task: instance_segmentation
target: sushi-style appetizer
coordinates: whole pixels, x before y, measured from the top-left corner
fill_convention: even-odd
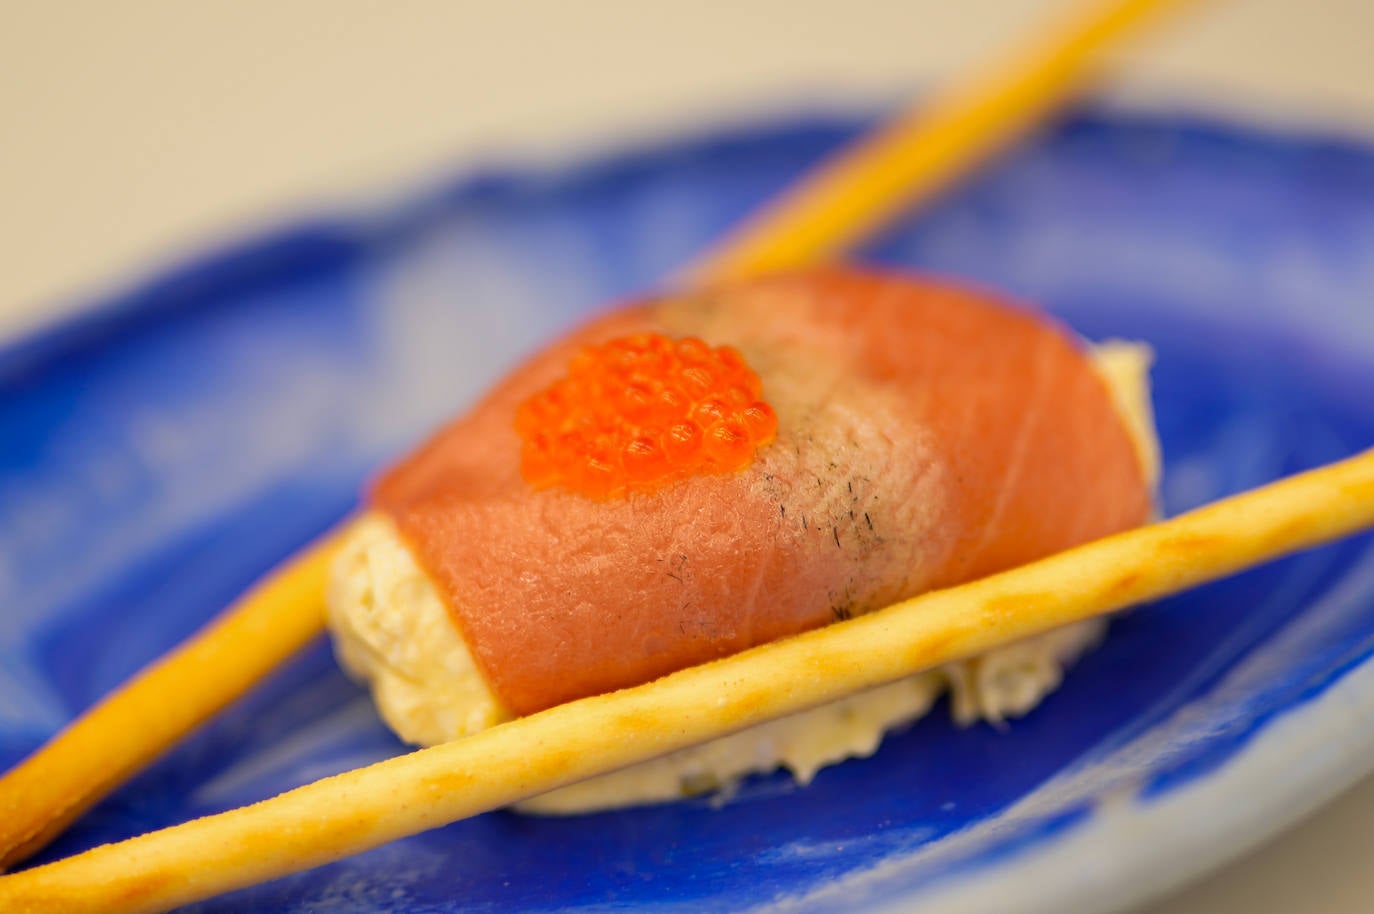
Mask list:
[[[369,511],[340,550],[329,596],[330,624],[343,665],[370,683],[382,716],[404,740],[430,746],[568,701],[626,687],[938,588],[981,577],[1140,524],[1150,516],[1157,457],[1149,411],[1145,347],[1117,344],[1093,351],[1045,316],[947,280],[827,266],[657,298],[609,313],[529,360],[474,408],[383,474],[370,492]],[[804,783],[823,765],[874,751],[884,732],[922,715],[947,686],[960,721],[1003,719],[1025,713],[1058,684],[1062,668],[1099,637],[1103,623],[1093,620],[529,801],[528,809],[563,812],[666,799],[727,787],[746,774],[786,766]]]
[[[292,873],[515,802],[553,813],[656,800],[728,786],[747,773],[787,766],[803,781],[819,766],[873,750],[885,731],[922,714],[946,686],[960,720],[998,720],[1025,712],[1057,684],[1063,666],[1100,634],[1103,615],[1374,526],[1374,451],[1149,525],[1156,465],[1142,346],[1088,348],[1044,316],[942,280],[812,265],[835,257],[909,206],[936,193],[1056,108],[1113,45],[1172,0],[1104,0],[982,76],[919,107],[826,163],[693,269],[689,288],[611,313],[533,358],[473,409],[376,481],[363,516],[293,557],[177,649],[153,663],[0,779],[0,868],[22,862],[105,795],[308,643],[330,618],[343,664],[371,683],[383,715],[406,741],[434,745],[310,783],[267,799],[0,877],[0,909],[31,912],[150,913]]]

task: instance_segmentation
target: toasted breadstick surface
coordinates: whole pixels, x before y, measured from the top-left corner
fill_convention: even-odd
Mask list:
[[[881,229],[889,220],[945,190],[986,160],[1040,123],[1074,94],[1102,59],[1104,51],[1186,0],[1112,0],[1085,7],[1054,31],[1033,35],[1025,47],[1013,49],[976,81],[961,84],[906,113],[831,159],[818,171],[760,211],[693,269],[689,278],[699,281],[744,277],[807,264],[830,257]]]
[[[1374,455],[1372,451],[1211,505],[1172,520],[1122,533],[998,575],[912,599],[870,614],[664,677],[646,685],[561,705],[448,744],[426,749],[311,784],[263,802],[99,848],[66,860],[0,878],[0,911],[34,912],[153,912],[311,867],[585,778],[654,757],[1064,625],[1178,591],[1258,563],[1374,526]]]
[[[324,617],[324,593],[336,537],[326,538],[293,557],[185,643],[137,675],[121,689],[109,695],[0,780],[0,870],[39,849],[98,800],[164,752],[195,727],[237,698],[321,631]]]

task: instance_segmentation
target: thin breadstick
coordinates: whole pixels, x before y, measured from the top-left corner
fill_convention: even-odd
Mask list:
[[[204,720],[222,709],[320,633],[324,623],[324,596],[329,560],[338,537],[328,537],[290,559],[230,608],[173,651],[145,669],[66,728],[59,735],[5,775],[0,793],[0,867],[5,867],[39,849],[98,800],[143,767]]]
[[[1094,542],[1014,570],[924,596],[615,693],[579,700],[460,739],[319,781],[260,803],[98,848],[62,861],[0,878],[0,909],[17,914],[128,914],[157,911],[309,868],[574,782],[643,761],[1056,628],[1179,591],[1293,551],[1304,549],[1374,526],[1374,449],[1361,455],[1236,496],[1173,519]]]
[[[759,212],[687,274],[690,281],[716,281],[805,265],[830,257],[872,235],[892,218],[944,190],[989,157],[1048,117],[1081,87],[1109,50],[1181,0],[1115,0],[1090,6],[1052,32],[1033,35],[1031,41],[977,79],[953,87],[851,145]]]
[[[953,93],[928,113],[914,111],[832,167],[805,177],[779,207],[704,262],[698,273],[706,281],[738,276],[831,253],[883,222],[897,207],[907,205],[971,169],[983,155],[1050,113],[1095,62],[1156,10],[1180,0],[1110,0],[1084,11],[1081,19],[1035,44],[1033,50]],[[327,550],[324,545],[308,552],[300,569],[290,564],[183,647],[163,658],[90,710],[13,771],[0,778],[0,871],[41,848],[74,818],[272,670],[323,629],[322,595]],[[271,606],[271,625],[256,609]]]

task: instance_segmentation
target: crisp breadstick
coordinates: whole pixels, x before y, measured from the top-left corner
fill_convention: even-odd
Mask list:
[[[1175,592],[1293,551],[1311,547],[1374,525],[1374,449],[1360,455],[1211,505],[1180,517],[1100,540],[1014,570],[905,601],[877,612],[685,670],[636,688],[576,701],[458,740],[319,781],[260,803],[145,835],[0,879],[0,909],[15,914],[151,913],[315,866],[580,780],[642,761],[1071,623]]]
[[[766,206],[688,274],[693,281],[716,281],[809,264],[836,254],[880,230],[891,219],[949,187],[981,163],[1044,120],[1078,90],[1109,49],[1182,0],[1115,0],[1090,6],[1052,32],[1037,35],[978,79],[954,86],[835,155],[810,176]]]
[[[982,156],[1050,114],[1095,63],[1155,11],[1180,0],[1108,0],[1086,9],[1078,20],[1039,41],[1009,64],[946,95],[939,105],[917,107],[871,141],[861,141],[835,163],[805,176],[774,210],[705,261],[695,273],[706,281],[740,277],[784,264],[796,265],[854,242],[895,212],[969,171]],[[287,566],[190,643],[161,660],[86,713],[15,770],[0,778],[0,871],[39,849],[78,815],[209,716],[248,689],[323,628],[322,586],[286,586],[285,580],[324,581],[324,547],[309,552],[306,567]],[[273,624],[265,624],[266,615],[253,609],[271,605]]]
[[[194,636],[108,696],[5,776],[0,794],[0,869],[39,849],[109,791],[118,786],[198,725],[235,699],[321,632],[324,622],[324,594],[329,563],[338,535],[324,539],[292,558]]]

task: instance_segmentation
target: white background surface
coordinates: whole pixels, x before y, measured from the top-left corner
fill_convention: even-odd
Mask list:
[[[478,157],[512,149],[543,156],[707,121],[834,100],[895,101],[992,53],[1045,14],[1067,6],[1059,0],[709,0],[672,4],[635,0],[489,2],[157,2],[0,2],[0,336],[49,320],[90,296],[293,211],[414,184]],[[1312,122],[1374,137],[1374,0],[1217,0],[1196,6],[1122,57],[1114,83],[1119,91],[1169,94],[1193,106],[1284,122]],[[1263,849],[1147,911],[1151,914],[1362,914],[1374,909],[1374,779],[1368,781]]]

